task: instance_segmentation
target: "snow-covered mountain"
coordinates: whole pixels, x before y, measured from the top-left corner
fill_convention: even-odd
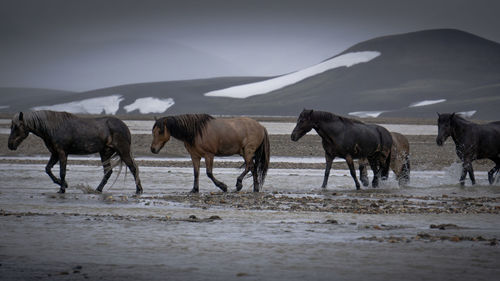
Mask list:
[[[23,89],[0,88],[0,112],[10,112],[33,109],[47,109],[66,110],[83,113],[128,114],[154,114],[159,115],[201,112],[224,115],[270,115],[293,116],[298,114],[304,107],[325,110],[340,114],[364,117],[387,116],[410,117],[434,117],[436,112],[463,112],[475,118],[499,120],[500,102],[500,44],[462,31],[450,29],[422,31],[376,38],[358,44],[335,56],[317,64],[295,72],[276,77],[231,77],[125,85],[82,93],[42,92],[43,98],[33,98],[33,90],[27,91],[30,98],[24,98]]]

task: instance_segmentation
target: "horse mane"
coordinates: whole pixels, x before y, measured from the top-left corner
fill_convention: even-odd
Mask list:
[[[452,119],[458,120],[458,121],[466,123],[474,123],[472,122],[469,120],[468,120],[461,115],[462,114],[457,113],[455,114],[453,114]]]
[[[67,112],[62,112],[46,110],[40,110],[42,111],[23,112],[23,120],[25,125],[31,130],[37,132],[42,132],[49,135],[49,136],[53,136],[55,131],[67,120],[77,118],[77,116]],[[19,112],[14,116],[14,120],[19,120]]]
[[[193,145],[194,141],[197,136],[202,136],[204,130],[208,122],[214,119],[216,119],[210,115],[206,114],[182,114],[184,115],[168,116],[157,120],[154,126],[158,126],[160,129],[160,134],[162,134],[165,127],[167,128],[170,134],[174,137],[178,139],[186,142],[191,145]]]
[[[336,121],[338,120],[344,123],[348,123],[352,124],[357,123],[364,123],[358,120],[345,117],[334,114],[329,112],[321,111],[313,111],[313,117],[315,120],[332,121]]]

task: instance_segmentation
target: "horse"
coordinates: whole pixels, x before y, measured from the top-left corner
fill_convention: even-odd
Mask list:
[[[201,157],[205,159],[207,175],[218,188],[227,193],[227,185],[215,178],[212,172],[214,156],[229,156],[237,154],[243,157],[245,169],[237,179],[235,190],[239,191],[243,188],[242,181],[250,170],[253,177],[253,191],[257,193],[263,185],[269,165],[270,155],[270,145],[267,130],[263,126],[253,119],[241,117],[237,118],[219,119],[207,114],[182,114],[184,115],[168,116],[156,120],[152,130],[153,139],[151,146],[151,152],[157,154],[169,140],[171,136],[183,142],[186,149],[190,154],[194,170],[194,182],[191,193],[199,193],[199,171]]]
[[[495,166],[488,172],[488,180],[491,185],[494,181],[494,175],[500,170],[500,121],[493,122],[485,124],[477,124],[467,120],[455,113],[446,113],[438,114],[438,134],[436,140],[437,146],[442,146],[450,135],[455,143],[456,153],[459,158],[463,163],[461,176],[459,181],[462,186],[465,184],[465,179],[468,172],[471,181],[474,186],[475,180],[472,164],[473,160],[484,159],[489,159],[495,162]]]
[[[311,130],[314,129],[322,139],[322,144],[325,151],[326,166],[322,188],[326,188],[332,163],[335,157],[340,157],[345,159],[357,189],[360,190],[360,185],[357,179],[354,167],[353,159],[367,158],[374,173],[372,184],[373,188],[378,187],[381,171],[388,167],[390,159],[392,140],[390,133],[383,127],[376,125],[366,124],[360,121],[336,115],[329,112],[308,110],[304,109],[300,114],[298,118],[297,123],[291,135],[291,141],[297,141],[303,136]]]
[[[69,154],[87,155],[88,154],[99,153],[104,170],[104,176],[95,191],[101,192],[112,173],[112,168],[111,160],[119,157],[121,161],[127,165],[134,177],[136,185],[136,194],[141,194],[143,191],[139,176],[138,168],[131,154],[131,135],[127,126],[120,120],[114,117],[84,118],[65,112],[43,110],[31,112],[20,112],[15,114],[12,120],[8,146],[10,150],[16,150],[23,141],[31,133],[41,138],[44,142],[51,155],[45,170],[54,183],[60,186],[58,193],[64,193],[68,185],[65,179],[66,173],[67,158]],[[51,169],[59,161],[60,175],[59,179],[52,173]]]
[[[394,132],[390,132],[393,142],[391,149],[390,168],[395,174],[398,181],[399,186],[403,186],[409,183],[410,177],[410,149],[408,139],[403,135],[399,133]],[[364,186],[368,186],[369,185],[366,166],[368,163],[367,159],[360,159],[359,162],[360,179]],[[382,171],[382,178],[383,180],[388,178],[389,170],[387,169]]]

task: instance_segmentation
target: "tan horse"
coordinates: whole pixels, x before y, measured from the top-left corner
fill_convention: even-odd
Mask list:
[[[395,132],[391,132],[393,143],[391,149],[391,153],[390,166],[391,170],[395,173],[397,179],[400,186],[404,186],[409,182],[410,178],[410,149],[408,139],[404,135]],[[368,184],[368,179],[366,166],[368,163],[366,159],[360,159],[359,162],[360,177],[362,182],[366,187]],[[387,179],[389,171],[385,170],[386,171],[382,171],[382,178]]]
[[[267,130],[255,120],[248,118],[238,118],[218,119],[206,114],[184,114],[186,115],[169,116],[157,119],[152,129],[153,139],[150,150],[156,155],[169,140],[171,136],[183,142],[185,147],[191,156],[194,170],[194,178],[193,193],[199,192],[199,171],[201,157],[205,158],[207,175],[215,185],[225,192],[227,191],[227,185],[215,178],[212,173],[214,156],[228,156],[237,154],[243,156],[245,163],[245,169],[237,179],[236,186],[237,191],[242,190],[242,180],[248,172],[252,172],[254,187],[254,192],[258,192],[263,185],[269,164],[270,154],[270,146]]]

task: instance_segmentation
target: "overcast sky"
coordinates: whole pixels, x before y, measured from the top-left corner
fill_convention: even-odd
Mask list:
[[[202,1],[183,0],[169,1],[44,0],[0,0],[0,87],[34,87],[80,91],[131,83],[216,77],[221,76],[266,76],[283,74],[313,65],[342,51],[354,44],[379,36],[436,28],[458,28],[500,43],[500,1],[468,0],[396,0],[296,1],[292,0]]]

